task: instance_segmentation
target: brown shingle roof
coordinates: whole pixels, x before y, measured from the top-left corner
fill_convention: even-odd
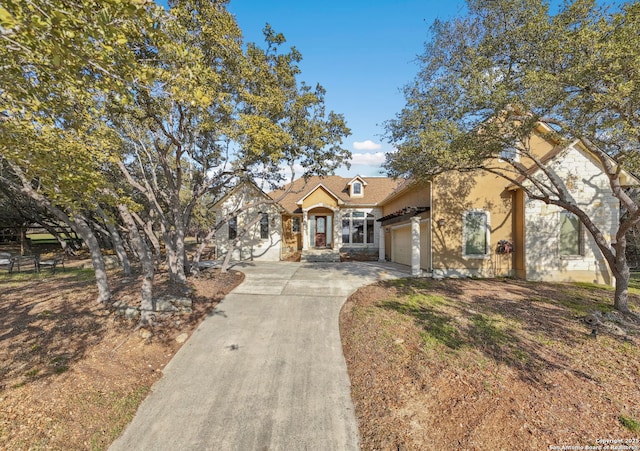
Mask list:
[[[363,188],[363,197],[350,197],[348,183],[354,179],[354,177],[348,177],[332,176],[320,177],[311,177],[307,180],[301,179],[294,180],[291,184],[286,185],[284,188],[273,191],[269,194],[273,199],[279,201],[279,204],[290,213],[301,213],[297,202],[315,189],[318,185],[322,185],[329,190],[344,203],[346,207],[353,206],[376,205],[390,195],[404,180],[381,177],[359,177],[367,184]]]

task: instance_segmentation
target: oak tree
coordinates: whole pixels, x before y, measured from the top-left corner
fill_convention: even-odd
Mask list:
[[[391,174],[427,179],[446,171],[489,171],[504,178],[525,191],[529,198],[558,206],[576,215],[590,233],[616,279],[615,309],[628,312],[629,268],[625,257],[626,233],[640,221],[640,208],[625,188],[625,175],[638,168],[640,129],[640,7],[638,2],[624,3],[619,8],[602,6],[591,0],[566,1],[554,15],[546,2],[539,0],[468,0],[468,15],[447,21],[436,21],[431,28],[432,35],[420,60],[420,70],[414,82],[405,88],[407,105],[387,126],[387,137],[399,150],[389,155],[386,165]],[[542,129],[544,136],[562,146],[579,139],[595,158],[608,178],[611,191],[627,213],[617,226],[615,236],[610,236],[593,221],[588,212],[572,198],[566,184],[529,145],[529,138]]]
[[[127,93],[126,86],[136,80],[135,55],[127,44],[146,30],[153,30],[152,15],[146,14],[154,8],[143,1],[110,0],[105,2],[90,0],[63,1],[59,0],[6,0],[0,7],[0,162],[14,177],[3,177],[2,182],[11,184],[63,222],[74,228],[89,248],[96,275],[100,302],[107,302],[111,296],[99,244],[85,214],[86,206],[94,204],[105,181],[100,171],[117,147],[117,135],[101,118],[107,93]]]

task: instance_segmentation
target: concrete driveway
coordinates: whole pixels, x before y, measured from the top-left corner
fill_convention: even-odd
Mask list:
[[[210,317],[205,320],[165,368],[163,378],[157,382],[123,435],[111,446],[112,450],[359,450],[359,436],[350,393],[350,384],[342,351],[338,325],[339,312],[348,295],[361,286],[383,279],[408,276],[408,268],[393,264],[356,262],[342,263],[312,263],[269,262],[236,265],[235,269],[245,272],[246,280],[224,299]]]

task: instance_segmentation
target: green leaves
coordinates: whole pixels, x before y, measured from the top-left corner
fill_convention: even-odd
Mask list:
[[[349,156],[339,144],[348,131],[342,116],[324,110],[324,90],[319,86],[313,89],[298,81],[300,54],[295,48],[284,50],[285,37],[267,25],[263,47],[256,44],[243,45],[241,31],[223,0],[175,0],[169,12],[145,0],[75,0],[5,0],[0,7],[0,62],[0,98],[3,104],[0,125],[0,154],[37,181],[39,191],[72,210],[101,198],[103,189],[123,189],[113,171],[122,162],[130,172],[128,193],[148,209],[156,209],[157,216],[186,222],[193,200],[221,187],[229,178],[248,171],[264,179],[279,180],[280,166],[301,163],[312,173],[328,173]],[[175,211],[188,214],[181,220]]]
[[[472,163],[481,166],[487,155],[487,139],[494,156],[532,132],[538,119],[550,120],[566,139],[588,138],[611,156],[621,157],[625,152],[637,152],[637,142],[640,135],[640,34],[640,3],[625,3],[619,10],[600,7],[592,0],[576,0],[565,3],[557,15],[551,17],[546,3],[540,0],[496,1],[474,0],[468,2],[469,16],[446,22],[435,22],[432,28],[433,40],[426,45],[421,70],[415,82],[406,89],[407,105],[398,116],[387,124],[387,136],[400,150],[387,162],[388,169],[398,175],[429,175],[440,168],[468,168]],[[420,165],[412,169],[405,156],[414,158],[421,153]],[[445,127],[448,133],[438,133],[431,129]],[[468,159],[473,148],[478,158]],[[465,142],[465,150],[459,147],[461,140]],[[513,140],[503,139],[508,134]]]
[[[39,190],[59,205],[72,209],[94,198],[105,182],[101,171],[116,147],[117,137],[105,120],[105,100],[109,97],[127,98],[131,94],[125,82],[135,74],[136,56],[132,48],[125,45],[130,41],[139,41],[143,30],[148,29],[154,9],[120,1],[100,2],[89,0],[70,2],[59,0],[6,0],[0,8],[0,58],[3,62],[3,69],[0,73],[0,96],[3,106],[4,120],[0,122],[0,155],[21,167],[28,177],[38,181]]]

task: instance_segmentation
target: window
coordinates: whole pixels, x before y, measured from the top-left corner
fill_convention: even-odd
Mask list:
[[[364,193],[364,188],[366,184],[358,177],[355,178],[348,183],[350,196],[355,197],[363,197]]]
[[[364,227],[365,229],[364,212],[353,212],[351,215],[351,244],[364,244]]]
[[[582,255],[582,236],[581,223],[577,216],[567,211],[560,212],[560,239],[559,237],[560,253],[561,256],[577,256]]]
[[[343,217],[342,222],[342,241],[345,245],[346,244],[350,243],[350,238],[351,222],[350,215],[347,216],[349,217]]]
[[[374,235],[374,226],[373,215],[368,214],[367,220],[365,224],[366,230],[366,242],[369,243],[374,243],[375,240]],[[368,218],[370,217],[371,219]]]
[[[372,214],[359,211],[344,214],[342,221],[342,240],[344,244],[370,244],[374,243],[374,217]]]
[[[467,257],[476,258],[483,258],[488,256],[489,252],[489,228],[488,213],[483,211],[469,211],[464,214],[463,221],[463,255]]]
[[[269,237],[269,216],[266,212],[261,214],[260,225],[260,235],[261,239],[268,239]]]
[[[235,239],[237,236],[237,217],[233,217],[229,219],[228,224],[228,239],[231,240]]]
[[[291,228],[292,233],[300,233],[301,229],[301,222],[300,217],[292,217]]]

